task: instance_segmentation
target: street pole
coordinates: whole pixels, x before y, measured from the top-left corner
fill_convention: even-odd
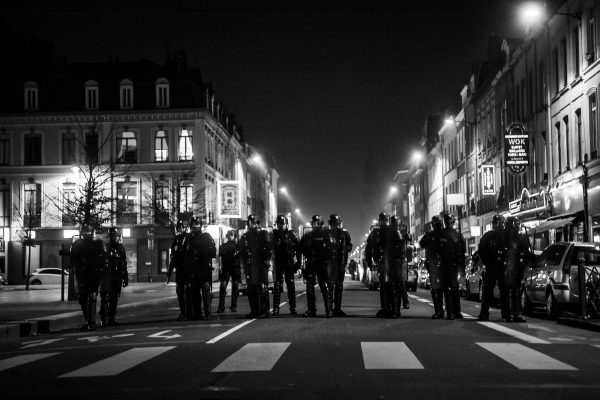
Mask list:
[[[589,239],[589,219],[588,196],[588,186],[589,182],[588,175],[588,168],[583,162],[582,164],[583,173],[582,178],[583,202],[584,210],[583,233],[583,241],[588,243]]]

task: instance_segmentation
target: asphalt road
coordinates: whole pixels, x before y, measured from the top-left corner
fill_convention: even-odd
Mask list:
[[[481,324],[471,317],[478,314],[478,303],[462,299],[464,320],[431,320],[430,292],[420,289],[412,294],[410,308],[397,320],[374,318],[378,307],[378,292],[369,292],[358,282],[348,282],[343,298],[347,318],[324,318],[322,300],[317,290],[317,319],[289,316],[287,305],[282,306],[282,317],[250,321],[244,317],[248,310],[246,297],[240,297],[238,313],[225,313],[210,321],[178,322],[175,304],[161,312],[121,321],[121,326],[89,332],[72,331],[46,335],[0,344],[0,391],[2,398],[119,399],[233,399],[237,398],[328,399],[398,398],[423,399],[532,399],[597,398],[600,391],[600,334],[561,325],[542,318],[529,318],[527,323],[511,324],[499,321],[499,310],[493,310],[490,322]],[[306,309],[306,295],[298,290],[298,310],[300,314]]]

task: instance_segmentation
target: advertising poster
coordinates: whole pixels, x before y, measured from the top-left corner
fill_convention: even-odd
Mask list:
[[[218,201],[218,218],[241,218],[241,209],[240,186],[239,181],[217,181]]]

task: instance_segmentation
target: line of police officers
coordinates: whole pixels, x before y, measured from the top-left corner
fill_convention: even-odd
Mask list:
[[[350,235],[342,226],[342,222],[338,215],[334,214],[329,217],[329,228],[325,230],[322,218],[318,214],[311,218],[312,229],[304,234],[301,241],[295,232],[289,229],[287,217],[280,214],[276,219],[276,227],[271,234],[260,226],[260,221],[254,214],[247,217],[247,229],[236,244],[236,231],[226,232],[226,241],[219,249],[221,264],[219,275],[220,283],[218,313],[224,313],[226,292],[230,279],[232,283],[232,290],[230,310],[236,313],[239,284],[245,278],[250,311],[247,318],[262,318],[279,315],[279,308],[284,281],[286,285],[290,314],[297,315],[294,276],[302,266],[302,255],[307,259],[303,273],[307,289],[308,309],[303,316],[316,317],[316,306],[315,283],[319,284],[323,295],[326,317],[346,315],[341,308],[345,269],[352,246]],[[178,224],[180,232],[174,239],[171,249],[171,259],[167,275],[170,280],[172,270],[176,270],[177,293],[180,309],[179,319],[202,319],[201,298],[204,305],[204,319],[210,318],[212,260],[216,255],[214,242],[207,233],[201,233],[202,221],[194,217],[190,222],[191,232],[186,234]],[[271,313],[270,300],[268,290],[270,261],[273,257],[273,307]]]
[[[117,306],[122,287],[128,286],[127,263],[124,247],[119,241],[119,236],[116,228],[111,227],[108,232],[110,241],[106,244],[99,238],[94,236],[94,228],[85,225],[81,230],[81,236],[73,242],[70,251],[70,267],[75,277],[75,288],[86,323],[80,329],[93,331],[96,327],[97,296],[99,292],[101,297],[100,316],[101,326],[117,326],[116,317]]]

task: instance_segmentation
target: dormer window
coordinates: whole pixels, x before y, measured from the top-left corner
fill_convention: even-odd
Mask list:
[[[120,109],[133,109],[133,84],[131,80],[125,79],[120,82]]]
[[[161,78],[156,81],[156,106],[159,108],[164,108],[169,107],[169,84],[168,80],[164,78]]]
[[[87,110],[96,110],[99,108],[98,93],[98,85],[96,81],[87,81],[85,85],[85,104]]]
[[[38,86],[34,81],[29,81],[25,83],[24,90],[24,107],[25,111],[38,111]]]

